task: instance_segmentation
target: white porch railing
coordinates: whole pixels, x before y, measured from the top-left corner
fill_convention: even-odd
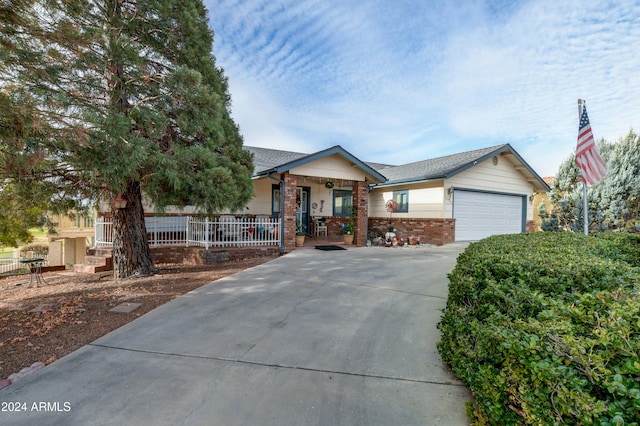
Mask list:
[[[29,265],[21,263],[19,262],[25,260],[29,258],[25,258],[19,257],[21,258],[0,258],[0,274],[3,274],[15,271],[21,269],[29,269]],[[48,266],[48,255],[40,256],[44,259],[41,266]]]
[[[145,224],[150,246],[181,244],[206,247],[242,247],[279,245],[279,220],[268,217],[244,218],[238,219],[231,215],[227,216],[222,215],[214,221],[186,216],[145,217]],[[97,217],[95,224],[95,243],[97,247],[111,246],[113,242],[113,226],[111,218]]]

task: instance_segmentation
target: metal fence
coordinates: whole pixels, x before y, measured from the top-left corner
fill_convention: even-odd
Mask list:
[[[22,269],[29,270],[30,266],[27,264],[21,263],[21,261],[30,259],[21,257],[22,258],[0,258],[0,274],[8,273]],[[45,254],[44,256],[38,256],[44,259],[41,266],[48,266],[48,258]]]
[[[279,245],[279,220],[268,216],[251,218],[245,217],[239,218],[229,215],[224,215],[213,220],[197,218],[189,216],[158,216],[145,218],[145,224],[150,246],[177,244],[183,244],[187,246],[218,247],[243,247]],[[98,217],[95,223],[95,243],[97,247],[111,246],[113,242],[113,224],[111,218]]]

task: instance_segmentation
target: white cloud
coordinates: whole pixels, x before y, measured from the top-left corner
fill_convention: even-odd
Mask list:
[[[246,144],[310,152],[338,143],[365,160],[399,163],[507,142],[512,144],[541,175],[555,174],[560,163],[574,150],[577,131],[577,98],[586,99],[595,136],[615,140],[625,134],[639,120],[636,100],[640,95],[640,58],[634,50],[640,43],[640,1],[611,1],[558,2],[554,0],[516,2],[488,2],[469,0],[458,2],[391,2],[260,0],[208,0],[211,22],[216,34],[214,52],[230,81],[234,117],[244,133]]]

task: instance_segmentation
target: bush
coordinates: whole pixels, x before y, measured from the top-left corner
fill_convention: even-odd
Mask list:
[[[48,246],[40,244],[30,244],[32,245],[27,245],[20,248],[20,257],[28,257],[27,255],[31,256],[39,257],[48,255]]]
[[[538,233],[492,237],[472,244],[459,257],[457,266],[450,275],[449,300],[438,328],[443,332],[438,348],[443,359],[472,391],[475,402],[468,407],[469,416],[479,425],[490,424],[560,424],[637,425],[640,420],[640,305],[639,284],[640,240],[637,235],[619,234],[594,237],[570,233]]]

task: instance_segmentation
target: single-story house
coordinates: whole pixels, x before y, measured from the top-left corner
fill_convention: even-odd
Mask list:
[[[495,234],[534,232],[533,203],[534,195],[551,190],[544,181],[508,143],[402,165],[394,165],[366,162],[358,158],[339,145],[310,154],[247,146],[243,147],[253,154],[254,170],[254,197],[241,212],[220,212],[225,215],[233,215],[240,221],[252,218],[268,217],[277,220],[281,253],[295,248],[296,225],[300,224],[308,235],[316,238],[316,229],[322,229],[324,238],[341,240],[345,225],[351,221],[354,226],[354,245],[364,246],[373,232],[383,233],[392,225],[399,237],[416,237],[423,243],[440,245],[455,241],[473,241]],[[173,214],[189,215],[196,212],[188,208],[168,211]],[[395,204],[395,211],[388,211],[389,204]],[[146,209],[147,214],[154,214]]]
[[[296,221],[303,222],[309,234],[313,235],[313,223],[321,217],[327,227],[329,236],[339,237],[341,228],[349,219],[353,211],[355,218],[355,245],[365,245],[368,231],[392,226],[400,236],[416,235],[423,243],[444,244],[449,242],[477,240],[493,234],[534,232],[532,200],[535,194],[548,192],[549,188],[544,181],[508,143],[490,147],[397,166],[362,161],[340,146],[309,154],[252,147],[244,147],[254,155],[254,175],[255,197],[248,205],[247,213],[269,213],[274,217],[279,216],[283,203],[285,223],[285,247],[293,247]],[[389,200],[395,200],[395,211],[390,213],[387,208]]]

